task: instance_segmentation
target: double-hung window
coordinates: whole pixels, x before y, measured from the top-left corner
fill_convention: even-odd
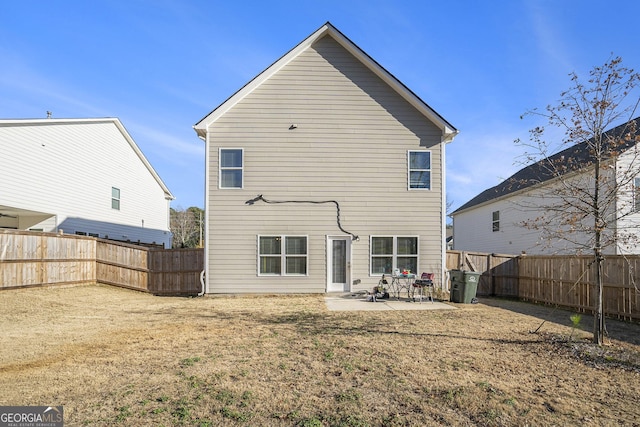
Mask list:
[[[243,149],[235,148],[220,148],[219,153],[219,188],[243,188],[243,164],[244,162]]]
[[[120,210],[120,189],[115,187],[112,187],[111,207],[116,210]]]
[[[495,232],[500,231],[500,211],[493,211],[492,214],[492,231]]]
[[[279,236],[259,236],[258,241],[259,275],[307,275],[308,265],[308,253],[307,242],[308,240],[306,236]]]
[[[431,151],[408,151],[408,189],[424,189],[428,190],[431,189]]]
[[[404,270],[408,270],[415,274],[418,270],[418,237],[412,236],[372,236],[370,243],[370,257],[371,275],[391,274],[395,269]]]
[[[633,181],[633,211],[636,212],[640,212],[640,177],[636,177]]]

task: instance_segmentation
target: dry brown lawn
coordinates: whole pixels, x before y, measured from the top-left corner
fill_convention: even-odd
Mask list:
[[[595,426],[640,425],[640,325],[608,321],[609,339],[604,347],[596,348],[589,344],[590,332],[576,331],[572,343],[566,342],[571,332],[570,312],[512,301],[481,299],[479,304],[459,305],[457,310],[435,311],[328,312],[322,296],[179,298],[158,297],[111,287],[90,285],[81,287],[26,289],[0,292],[0,405],[64,405],[65,425],[118,426],[214,426],[218,425],[277,426],[411,426],[448,425],[525,426],[578,425]],[[580,323],[585,330],[591,329],[591,318],[585,315]]]

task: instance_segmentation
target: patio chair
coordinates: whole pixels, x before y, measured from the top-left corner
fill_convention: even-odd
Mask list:
[[[419,298],[421,303],[424,296],[424,291],[426,290],[428,294],[429,299],[433,304],[433,285],[434,273],[428,273],[422,272],[420,279],[416,279],[413,284],[414,288],[419,288]],[[415,300],[415,292],[414,294],[414,302]]]

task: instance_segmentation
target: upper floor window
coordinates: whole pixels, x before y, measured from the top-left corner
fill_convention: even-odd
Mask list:
[[[408,151],[408,171],[409,189],[431,189],[431,151]]]
[[[499,211],[495,211],[493,212],[492,213],[492,231],[495,232],[500,230],[500,213]]]
[[[243,149],[225,149],[221,148],[219,152],[220,156],[219,169],[219,184],[220,188],[243,188]]]
[[[638,212],[640,212],[640,177],[636,177],[633,181],[633,211]]]
[[[120,210],[120,189],[113,187],[112,188],[112,199],[111,203],[112,209]]]
[[[306,275],[308,262],[307,249],[307,236],[278,236],[259,236],[259,275]]]

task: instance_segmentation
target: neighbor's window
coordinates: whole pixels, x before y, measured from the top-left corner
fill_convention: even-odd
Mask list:
[[[408,151],[408,167],[409,189],[431,189],[431,151]]]
[[[498,211],[494,211],[492,214],[492,231],[495,232],[500,230],[500,212]]]
[[[395,269],[406,270],[416,273],[418,269],[418,237],[392,236],[372,236],[370,242],[370,257],[371,275],[391,274]]]
[[[259,275],[306,275],[308,262],[307,249],[307,236],[259,236]]]
[[[120,189],[113,187],[112,188],[112,209],[120,210]]]
[[[640,177],[635,177],[633,183],[633,210],[636,212],[640,212]]]
[[[219,152],[220,156],[219,169],[219,184],[220,188],[243,188],[243,149],[223,149],[221,148]]]

